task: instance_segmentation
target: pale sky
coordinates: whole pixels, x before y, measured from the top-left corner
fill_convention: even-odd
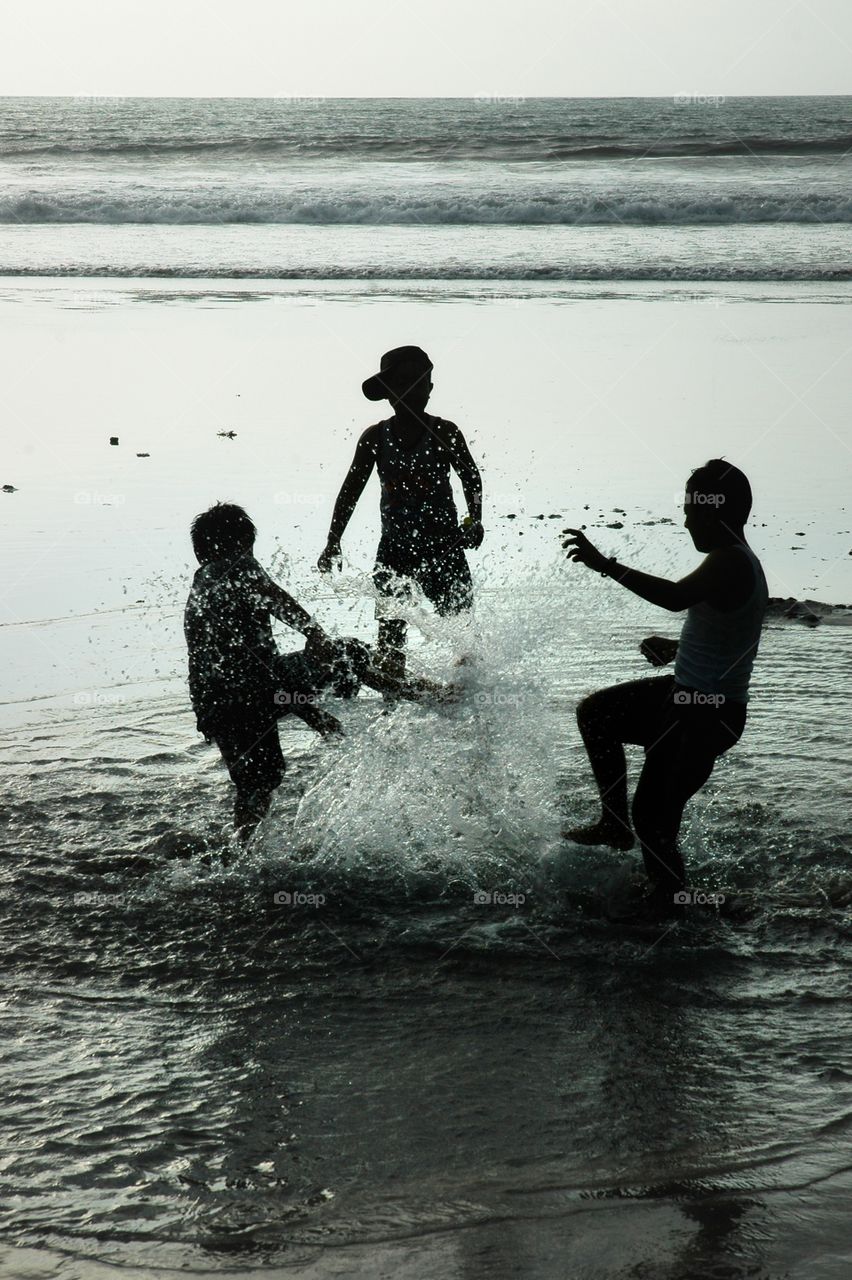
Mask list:
[[[183,96],[531,96],[852,93],[852,0],[421,0],[115,0],[6,0],[0,59],[0,94],[178,95]]]

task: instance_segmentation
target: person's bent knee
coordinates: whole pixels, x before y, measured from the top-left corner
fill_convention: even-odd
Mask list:
[[[673,838],[673,833],[670,827],[674,825],[669,823],[661,797],[654,795],[644,795],[640,786],[634,795],[631,811],[634,831],[641,842],[650,844],[664,842]]]
[[[599,691],[586,696],[577,705],[575,711],[577,722],[581,730],[592,728],[601,721],[603,714],[603,700]]]

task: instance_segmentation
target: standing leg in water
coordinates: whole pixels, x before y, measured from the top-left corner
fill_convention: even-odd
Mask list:
[[[647,744],[645,763],[634,795],[633,806],[634,827],[641,846],[645,868],[661,909],[670,912],[675,905],[674,895],[685,888],[685,866],[677,843],[685,805],[705,784],[711,775],[717,759],[738,742],[745,726],[746,704],[731,702],[718,706],[687,701],[673,704],[670,712],[664,716],[653,739]]]
[[[601,695],[592,695],[579,704],[576,711],[578,725],[598,788],[601,804],[601,818],[593,825],[568,830],[564,833],[575,842],[590,845],[606,845],[620,849],[629,849],[635,843],[628,813],[626,759],[623,743],[614,733],[605,713],[594,701]]]
[[[630,682],[604,689],[585,698],[577,707],[577,721],[597,785],[601,804],[601,816],[593,825],[564,830],[563,834],[577,843],[588,845],[606,845],[619,849],[629,849],[635,844],[628,806],[625,743],[644,745],[650,740],[673,684],[672,677],[666,676]]]
[[[393,679],[402,680],[405,676],[406,659],[405,648],[407,625],[403,619],[383,619],[379,621],[376,651],[376,664],[382,673]]]
[[[237,840],[243,845],[247,844],[260,822],[266,815],[270,807],[273,792],[246,792],[238,789],[235,800],[234,813],[234,824]]]
[[[633,800],[633,817],[635,830],[640,842],[645,869],[661,907],[670,911],[674,905],[674,895],[684,888],[686,882],[684,862],[678,846],[678,837],[684,809],[688,801],[705,783],[712,773],[716,757],[711,751],[703,750],[685,733],[676,729],[668,737],[649,749]]]

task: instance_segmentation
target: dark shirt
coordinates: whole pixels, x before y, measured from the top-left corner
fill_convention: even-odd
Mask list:
[[[458,536],[458,517],[450,479],[452,454],[440,436],[449,424],[431,416],[426,419],[427,427],[415,445],[407,449],[393,429],[393,419],[376,424],[374,440],[375,459],[381,487],[382,538],[414,547],[454,541]]]
[[[278,653],[270,622],[275,611],[276,586],[250,553],[233,558],[213,561],[201,566],[195,574],[184,614],[184,630],[188,648],[190,695],[200,731],[212,737],[218,724],[227,723],[235,715],[253,714],[272,706],[276,681],[274,664]]]

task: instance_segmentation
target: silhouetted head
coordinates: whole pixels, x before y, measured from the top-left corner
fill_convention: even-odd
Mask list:
[[[712,459],[691,473],[687,482],[684,503],[685,525],[698,551],[707,551],[742,540],[744,526],[751,511],[752,495],[750,484],[743,472],[723,459]]]
[[[217,559],[233,557],[250,552],[254,546],[256,531],[254,523],[242,507],[234,504],[220,502],[196,517],[191,525],[191,537],[196,556],[201,565]]]
[[[381,358],[379,373],[362,383],[363,394],[371,401],[387,399],[394,409],[401,405],[415,413],[424,412],[432,391],[431,376],[433,365],[425,351],[415,346],[404,346],[385,353]]]

